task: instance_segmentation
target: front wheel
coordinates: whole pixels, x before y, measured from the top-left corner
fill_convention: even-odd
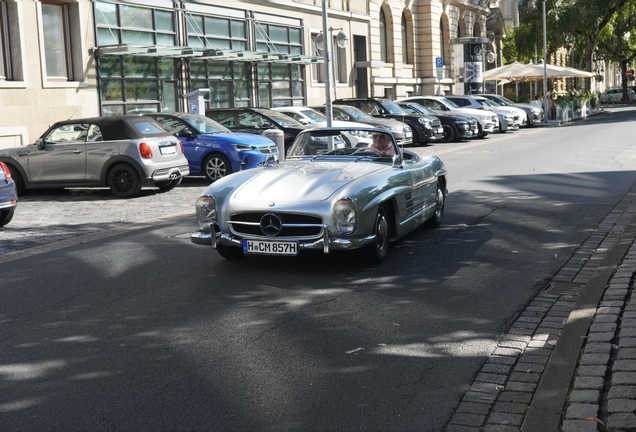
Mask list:
[[[20,173],[17,168],[13,167],[12,165],[8,165],[11,175],[15,184],[18,195],[22,195],[26,192],[25,185],[24,181]]]
[[[387,206],[381,205],[378,209],[375,219],[373,235],[375,233],[375,239],[373,243],[365,247],[361,251],[363,260],[369,264],[378,264],[384,259],[388,251],[390,233],[388,215],[386,207]]]
[[[442,138],[439,142],[448,143],[453,142],[457,140],[457,134],[455,131],[454,127],[450,125],[443,125],[444,133]]]
[[[437,185],[435,199],[436,201],[434,214],[431,218],[427,220],[426,225],[430,228],[436,228],[440,226],[442,222],[444,212],[445,200],[446,192],[445,191],[443,182],[440,180],[438,180]]]
[[[178,179],[155,183],[156,186],[162,191],[168,191],[180,185],[183,179],[183,177],[179,177]]]
[[[242,249],[239,247],[235,247],[217,244],[216,249],[220,256],[226,259],[231,260],[241,259],[244,255]]]
[[[127,164],[116,164],[111,170],[108,175],[108,185],[112,193],[116,196],[122,198],[129,198],[138,195],[141,190],[142,184],[139,175],[133,167]]]
[[[232,168],[228,159],[224,155],[218,154],[211,154],[204,159],[203,166],[203,171],[207,179],[211,182],[218,180],[232,173]]]
[[[14,213],[15,209],[11,209],[9,210],[5,210],[0,212],[0,227],[2,227],[6,225],[12,220]]]

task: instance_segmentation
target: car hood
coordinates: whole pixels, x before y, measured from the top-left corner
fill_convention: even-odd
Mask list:
[[[258,147],[266,147],[274,145],[273,141],[261,135],[238,132],[230,132],[226,133],[204,134],[200,134],[198,136],[212,140],[221,140],[229,144],[239,144],[250,145]]]
[[[278,165],[262,169],[260,172],[242,184],[235,194],[234,199],[241,201],[262,202],[266,203],[275,202],[297,202],[320,201],[325,200],[350,183],[363,177],[382,170],[390,169],[390,165],[379,163],[314,162],[306,161],[287,161]]]

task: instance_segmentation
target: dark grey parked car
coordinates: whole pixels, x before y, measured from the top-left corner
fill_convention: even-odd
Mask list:
[[[142,116],[112,116],[60,121],[51,126],[35,143],[21,147],[0,150],[0,161],[8,166],[20,194],[26,189],[77,187],[108,187],[118,197],[126,198],[138,195],[143,184],[152,184],[163,190],[169,190],[180,184],[183,177],[189,174],[188,164],[179,141],[162,128],[153,118]]]

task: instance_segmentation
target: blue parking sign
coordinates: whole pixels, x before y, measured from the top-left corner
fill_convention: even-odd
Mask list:
[[[442,68],[443,66],[443,58],[439,57],[437,57],[436,60],[436,67],[438,68]]]

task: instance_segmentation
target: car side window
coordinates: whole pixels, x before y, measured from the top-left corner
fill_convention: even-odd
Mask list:
[[[262,128],[264,124],[269,123],[264,117],[257,113],[248,112],[246,113],[241,113],[239,116],[239,126],[242,128],[248,128],[255,129]]]
[[[232,128],[236,125],[234,113],[220,112],[207,112],[205,115],[216,121],[222,125],[228,128]]]
[[[44,138],[47,143],[82,143],[86,141],[89,125],[85,124],[68,124],[66,125],[60,126],[50,131]]]
[[[92,124],[89,128],[86,140],[90,142],[94,142],[103,141],[103,138],[100,127],[96,125]]]
[[[461,98],[453,98],[452,101],[461,106],[465,106],[470,105],[470,102],[468,100]]]
[[[176,135],[187,127],[184,122],[179,119],[174,118],[165,116],[158,116],[153,118],[165,129],[171,134]]]

